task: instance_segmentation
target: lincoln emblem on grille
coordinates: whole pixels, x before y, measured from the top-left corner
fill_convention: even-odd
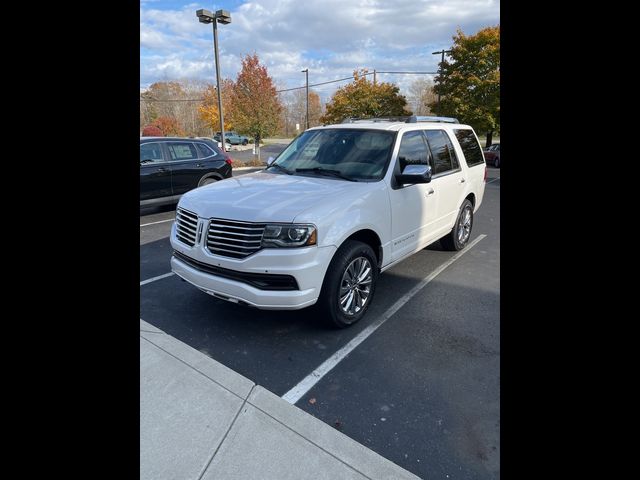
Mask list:
[[[199,220],[198,223],[198,228],[197,233],[196,244],[200,244],[200,243],[202,236],[204,222],[203,220]]]

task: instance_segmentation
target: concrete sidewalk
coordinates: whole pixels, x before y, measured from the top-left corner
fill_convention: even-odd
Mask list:
[[[382,457],[317,419],[228,368],[141,320],[140,327],[140,480],[278,479],[418,479],[414,475]]]

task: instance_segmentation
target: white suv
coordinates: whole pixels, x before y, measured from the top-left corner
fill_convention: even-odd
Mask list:
[[[450,118],[413,116],[404,121],[390,119],[352,120],[342,124],[311,128],[299,136],[263,171],[227,179],[187,192],[180,200],[171,234],[171,244],[174,250],[170,266],[178,276],[217,298],[262,309],[300,309],[317,304],[335,326],[346,327],[360,320],[373,300],[378,274],[438,239],[447,250],[460,250],[468,243],[473,223],[473,215],[482,202],[486,178],[486,167],[481,147],[473,129]]]

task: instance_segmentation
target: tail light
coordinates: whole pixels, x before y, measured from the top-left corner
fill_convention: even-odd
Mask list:
[[[226,155],[225,156],[225,163],[226,163],[231,166],[232,166],[233,162],[233,160],[230,156]]]
[[[488,169],[486,165],[485,164],[484,179],[485,183],[487,180],[488,173]]]

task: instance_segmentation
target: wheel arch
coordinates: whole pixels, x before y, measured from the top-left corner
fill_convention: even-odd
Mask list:
[[[222,177],[219,173],[215,172],[211,172],[206,174],[201,177],[198,183],[198,187],[202,186],[202,184],[205,180],[210,178],[214,178],[217,180],[221,180],[225,177]]]
[[[350,234],[345,238],[343,240],[338,247],[338,250],[347,240],[356,240],[369,245],[375,253],[379,269],[381,267],[383,260],[383,252],[381,239],[375,231],[369,228],[363,228]]]

